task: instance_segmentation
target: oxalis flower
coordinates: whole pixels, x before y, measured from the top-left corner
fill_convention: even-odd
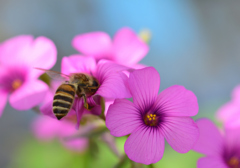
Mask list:
[[[27,110],[39,104],[43,99],[49,87],[43,82],[37,79],[44,72],[35,70],[34,67],[41,67],[46,69],[50,69],[54,65],[56,61],[57,52],[54,43],[50,40],[44,37],[39,37],[34,40],[33,36],[27,35],[22,35],[10,39],[0,44],[0,100],[0,115],[1,115],[6,104],[8,95],[11,106],[18,110]]]
[[[238,87],[235,87],[232,93],[232,99],[221,107],[218,111],[217,114],[217,118],[224,123],[225,127],[232,128],[236,127],[240,127],[240,93],[240,86],[236,86]]]
[[[138,68],[143,66],[137,64],[147,53],[149,49],[148,45],[143,42],[130,28],[125,27],[121,29],[114,35],[113,41],[112,41],[109,35],[104,32],[93,32],[79,35],[75,36],[72,42],[73,47],[84,55],[93,57],[98,61],[101,59],[106,59],[126,66]]]
[[[78,55],[73,55],[68,57],[64,57],[62,61],[62,73],[68,75],[76,73],[83,73],[94,76],[100,85],[96,93],[88,97],[87,98],[87,102],[92,108],[89,112],[83,105],[83,99],[78,97],[75,98],[73,106],[71,111],[75,111],[77,115],[77,127],[79,126],[81,117],[85,113],[90,113],[98,115],[101,114],[102,108],[100,102],[100,98],[108,99],[125,98],[131,97],[129,91],[125,85],[127,80],[127,76],[122,72],[126,67],[118,65],[118,64],[107,61],[101,61],[96,64],[95,58],[89,57],[85,57]],[[43,113],[51,116],[53,115],[52,106],[52,101],[42,107],[41,110]]]
[[[136,70],[130,74],[128,82],[129,88],[133,98],[133,104],[131,101],[124,99],[117,99],[109,108],[106,118],[106,125],[112,135],[118,137],[130,134],[130,135],[125,143],[124,149],[129,158],[134,161],[145,164],[157,163],[162,158],[164,151],[164,137],[173,149],[181,153],[186,153],[193,147],[198,137],[199,132],[196,123],[188,116],[195,116],[198,112],[198,105],[196,96],[191,91],[187,90],[182,86],[177,85],[169,87],[158,95],[158,92],[160,84],[160,77],[157,71],[153,67],[149,67],[140,70]]]
[[[226,129],[224,134],[221,133],[211,120],[207,119],[199,119],[199,120],[195,122],[197,123],[199,130],[200,134],[199,138],[194,147],[193,150],[206,155],[205,157],[199,159],[197,165],[198,168],[240,168],[240,136],[239,131],[240,133],[240,127],[232,129]]]

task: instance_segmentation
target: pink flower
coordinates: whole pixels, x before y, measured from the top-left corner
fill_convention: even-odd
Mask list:
[[[53,119],[49,117],[40,116],[33,121],[32,125],[32,129],[35,136],[39,139],[45,141],[49,141],[54,139],[55,138],[59,139],[63,144],[65,147],[71,150],[78,151],[82,151],[86,148],[88,144],[88,140],[87,138],[67,139],[75,135],[81,131],[82,130],[77,131],[74,127],[74,123],[68,120],[59,121],[55,119]]]
[[[224,122],[225,127],[229,127],[227,128],[234,127],[239,127],[240,125],[240,86],[236,86],[232,93],[232,100],[224,105],[219,109],[217,113],[217,117],[219,120]]]
[[[73,47],[84,55],[88,56],[92,56],[98,61],[101,59],[107,59],[126,66],[132,67],[132,66],[136,67],[140,66],[141,68],[141,65],[136,65],[147,53],[149,49],[147,45],[129,28],[126,27],[119,30],[114,37],[112,41],[109,35],[104,32],[93,32],[80,35],[78,35],[74,38],[72,43]]]
[[[107,61],[101,61],[96,64],[95,58],[89,57],[83,57],[78,55],[74,55],[69,57],[64,57],[62,61],[62,73],[67,75],[71,75],[73,73],[86,73],[95,77],[99,81],[100,86],[95,94],[87,98],[89,105],[94,107],[89,111],[93,114],[99,115],[102,109],[99,100],[100,97],[107,99],[126,98],[131,97],[128,89],[125,85],[127,78],[125,74],[121,72],[123,70],[127,68],[118,64]],[[75,100],[72,109],[77,112],[78,124],[79,125],[81,117],[83,113],[90,113],[83,107],[83,98],[75,98]],[[46,114],[53,115],[52,108],[52,100],[47,107],[47,109],[45,105],[41,111]]]
[[[196,96],[191,91],[187,90],[182,86],[177,85],[169,87],[158,95],[160,83],[160,77],[157,71],[153,67],[149,67],[140,70],[136,70],[130,74],[128,82],[133,99],[133,104],[131,101],[124,99],[117,99],[109,108],[106,118],[106,125],[112,135],[118,137],[130,134],[125,144],[124,148],[126,153],[130,159],[136,162],[147,164],[156,163],[162,158],[164,151],[164,137],[173,149],[181,153],[186,153],[192,148],[198,137],[199,132],[196,123],[188,116],[195,116],[198,112],[198,105]]]
[[[193,149],[194,150],[198,152],[207,155],[204,157],[199,159],[197,165],[198,168],[239,168],[240,166],[240,133],[239,135],[240,128],[231,129],[227,129],[224,134],[225,135],[222,135],[216,126],[210,120],[206,119],[201,119],[196,122],[198,126],[199,130],[200,133],[199,138]]]
[[[34,67],[39,67],[47,69],[51,68],[55,64],[56,60],[57,52],[54,43],[50,40],[44,37],[39,37],[34,40],[32,36],[28,35],[22,35],[10,39],[0,44],[0,100],[1,98],[0,107],[0,115],[1,115],[6,104],[8,95],[11,106],[18,110],[27,110],[39,104],[43,99],[47,91],[48,87],[44,82],[37,79],[44,72],[34,69]]]

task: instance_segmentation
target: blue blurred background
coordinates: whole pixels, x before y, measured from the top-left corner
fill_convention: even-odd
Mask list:
[[[150,29],[152,36],[150,43],[150,51],[141,63],[154,67],[159,71],[161,78],[161,90],[175,84],[183,85],[188,89],[193,91],[198,97],[200,109],[199,116],[203,116],[213,118],[216,111],[222,104],[230,99],[231,90],[240,83],[239,73],[240,69],[240,1],[210,0],[185,0],[149,1],[145,0],[141,1],[134,0],[130,1],[92,0],[87,1],[81,0],[62,1],[58,0],[0,0],[0,41],[3,41],[11,37],[22,34],[32,34],[36,37],[42,35],[52,39],[56,45],[58,50],[58,61],[53,70],[60,71],[61,57],[77,53],[71,46],[71,41],[75,35],[93,31],[104,31],[113,36],[118,29],[127,26],[138,32],[144,29]],[[30,122],[35,115],[32,111],[24,112],[20,112],[13,110],[8,104],[3,115],[0,119],[0,167],[7,167],[11,161],[19,146],[31,136],[30,129]]]

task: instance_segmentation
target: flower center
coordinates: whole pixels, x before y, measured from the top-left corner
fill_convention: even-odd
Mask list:
[[[232,156],[228,162],[229,167],[230,165],[230,168],[239,168],[240,166],[240,162],[238,158],[234,156],[233,157]]]
[[[15,90],[19,88],[22,84],[22,81],[19,79],[17,79],[12,82],[12,86],[13,90]]]
[[[144,123],[149,126],[157,126],[158,124],[158,119],[159,117],[155,114],[149,114],[147,113],[144,117]]]

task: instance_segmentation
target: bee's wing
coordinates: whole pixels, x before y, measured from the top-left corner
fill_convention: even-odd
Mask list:
[[[36,68],[34,69],[45,71],[46,74],[51,78],[58,81],[62,81],[69,80],[70,76],[63,74],[62,73],[50,70],[43,69],[41,68]]]

